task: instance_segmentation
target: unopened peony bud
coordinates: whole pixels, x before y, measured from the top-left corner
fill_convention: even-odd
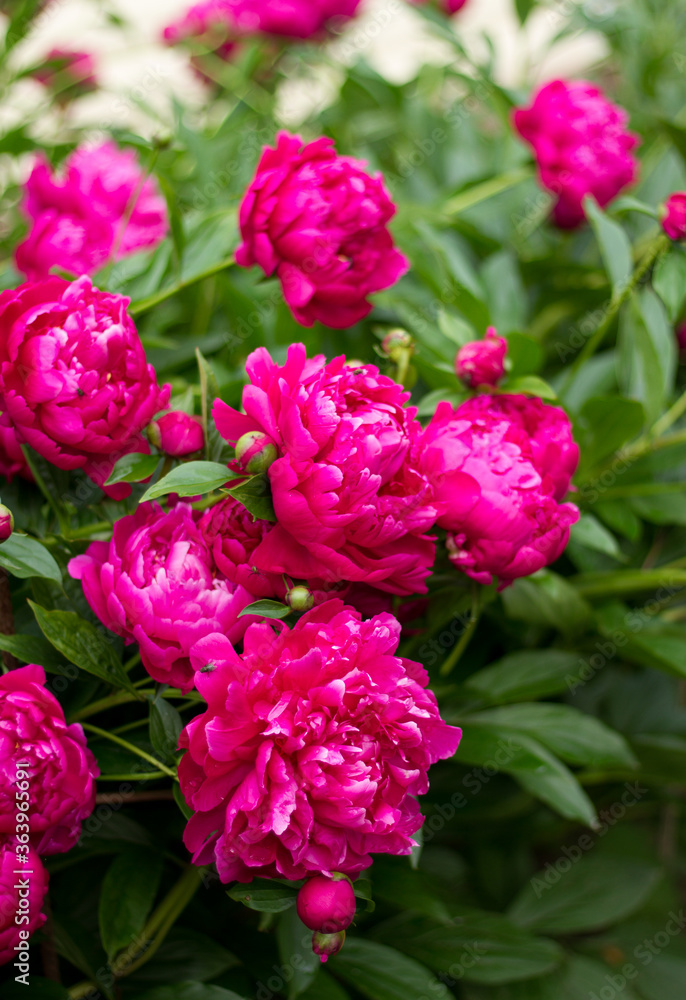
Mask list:
[[[670,239],[675,241],[686,239],[686,192],[674,192],[667,200],[662,209],[662,226],[664,231]]]
[[[0,543],[6,541],[11,535],[14,529],[14,520],[12,512],[4,504],[0,504]]]
[[[311,591],[306,586],[294,586],[286,595],[286,601],[291,608],[295,611],[303,612],[308,611],[314,606],[314,597]]]
[[[308,879],[299,891],[296,904],[298,915],[304,924],[309,928],[324,935],[333,935],[346,929],[350,924],[355,914],[356,904],[353,888],[349,880],[343,875],[337,873],[332,877],[320,875]]]
[[[249,431],[240,437],[235,446],[236,462],[242,470],[251,474],[265,473],[278,456],[276,445],[268,435],[261,431]]]
[[[181,457],[201,450],[204,446],[204,434],[200,418],[192,416],[182,411],[171,411],[152,423],[147,430],[148,440],[158,449],[168,455],[175,457]]]
[[[314,932],[312,940],[312,947],[315,954],[319,956],[322,963],[325,963],[329,957],[333,956],[341,950],[345,940],[345,931],[341,931],[333,934],[326,934],[318,932]]]
[[[455,368],[457,376],[470,388],[475,388],[480,385],[495,386],[504,374],[504,362],[507,349],[507,341],[499,335],[494,327],[489,327],[483,340],[470,342],[464,345],[457,353],[455,361]]]
[[[381,347],[384,353],[392,360],[397,362],[405,351],[412,350],[413,344],[413,339],[407,331],[397,328],[392,330],[383,338]]]

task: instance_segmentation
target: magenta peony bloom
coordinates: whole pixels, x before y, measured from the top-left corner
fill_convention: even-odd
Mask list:
[[[505,338],[498,336],[495,327],[489,327],[483,340],[470,342],[466,344],[458,350],[455,361],[456,375],[467,385],[472,389],[482,385],[496,386],[504,374],[504,362],[507,351],[507,342]]]
[[[351,369],[342,356],[327,364],[322,356],[307,360],[303,344],[290,345],[286,365],[277,366],[263,347],[250,354],[245,367],[251,382],[243,391],[244,416],[217,399],[213,412],[220,434],[233,445],[247,431],[265,431],[277,445],[279,457],[267,469],[277,521],[252,554],[252,563],[264,572],[285,573],[297,579],[319,578],[327,582],[360,581],[390,593],[407,594],[423,592],[435,556],[434,541],[424,534],[436,520],[428,483],[414,468],[409,454],[421,431],[414,408],[405,407],[409,394],[370,364]]]
[[[224,635],[216,634],[200,641],[193,650],[196,686],[208,703],[206,712],[193,718],[181,735],[180,745],[188,750],[180,762],[179,777],[185,800],[194,811],[183,838],[197,865],[216,861],[221,880],[249,881],[256,876],[298,879],[312,875],[359,872],[371,863],[370,853],[409,854],[422,819],[415,796],[428,790],[427,767],[456,753],[461,731],[442,722],[433,694],[426,689],[428,678],[421,665],[395,656],[401,626],[388,614],[367,621],[335,599],[304,615],[291,630],[282,625],[278,636],[267,623],[252,625],[245,634],[243,656],[238,656]]]
[[[321,933],[332,934],[344,930],[349,926],[355,916],[356,902],[352,884],[346,877],[338,875],[332,878],[321,875],[317,875],[307,880],[298,893],[296,904],[299,919],[310,929]]]
[[[253,554],[263,540],[274,527],[271,522],[253,517],[240,502],[229,496],[204,512],[199,523],[199,530],[212,552],[212,556],[218,568],[231,583],[247,591],[256,598],[284,598],[286,589],[281,573],[264,571],[254,566]]]
[[[48,89],[57,91],[57,101],[65,102],[76,96],[97,90],[96,63],[94,56],[90,53],[66,48],[53,48],[45,58],[45,63],[33,74],[34,78]]]
[[[199,418],[188,414],[182,411],[170,411],[153,422],[148,429],[149,440],[159,449],[166,454],[176,457],[182,457],[200,451],[205,444],[202,422]]]
[[[67,159],[62,182],[54,176],[47,161],[39,157],[27,182],[23,207],[32,224],[28,238],[16,250],[16,266],[34,281],[48,276],[52,267],[56,266],[74,274],[92,274],[113,258],[118,259],[144,249],[151,249],[161,242],[168,230],[166,203],[160,194],[154,179],[145,177],[133,150],[120,150],[112,141],[96,147],[80,147]]]
[[[14,518],[10,509],[5,505],[0,502],[0,543],[6,541],[12,534],[14,530]]]
[[[10,484],[15,475],[32,482],[33,476],[26,460],[16,432],[9,422],[5,423],[2,414],[0,414],[0,476],[4,476]]]
[[[675,192],[669,196],[664,206],[662,222],[663,229],[669,238],[675,241],[686,239],[686,192]]]
[[[190,38],[195,39],[222,58],[229,58],[235,47],[235,41],[245,36],[260,34],[305,39],[321,34],[330,22],[348,19],[354,16],[362,0],[206,0],[190,7],[185,15],[164,29],[163,37],[170,45]]]
[[[81,823],[93,810],[95,803],[95,779],[100,774],[95,759],[87,746],[82,727],[77,723],[67,726],[62,708],[54,695],[45,688],[45,672],[41,666],[30,664],[0,676],[0,837],[14,835],[16,827],[15,797],[18,789],[26,792],[31,843],[40,855],[48,855],[67,851],[75,845],[80,835]],[[28,772],[27,787],[17,783],[17,771]]]
[[[81,469],[102,488],[117,459],[130,452],[150,452],[141,432],[157,411],[167,406],[171,387],[158,388],[153,367],[146,364],[145,354],[134,325],[127,312],[128,298],[94,289],[88,276],[70,283],[54,277],[40,283],[28,283],[0,294],[0,407],[12,423],[20,441],[29,445],[54,465],[66,470]],[[130,484],[121,484],[104,490],[116,500],[130,493]]]
[[[45,923],[46,918],[41,910],[48,886],[48,874],[35,850],[29,845],[19,844],[15,839],[3,838],[0,842],[0,965],[21,961],[22,947],[31,935]],[[17,914],[28,919],[20,924],[16,922]],[[14,801],[12,807],[14,816]]]
[[[300,137],[281,132],[275,148],[265,147],[254,178],[240,207],[240,225],[243,242],[236,254],[237,264],[246,267],[258,264],[268,276],[277,273],[288,306],[299,323],[311,327],[316,320],[336,328],[346,328],[364,318],[373,308],[367,296],[392,285],[408,270],[408,260],[395,248],[387,224],[396,212],[380,174],[371,176],[363,170],[364,163],[336,154],[331,139],[323,137],[304,146]]]
[[[570,527],[578,520],[579,512],[573,504],[558,504],[558,499],[566,493],[578,454],[564,413],[537,400],[514,396],[481,396],[453,409],[448,402],[440,403],[419,444],[420,467],[432,484],[439,515],[437,524],[449,531],[447,543],[451,561],[479,583],[490,584],[496,576],[504,587],[520,576],[530,575],[558,558],[567,545]]]
[[[234,581],[223,575],[214,560],[211,544],[198,523],[202,516],[186,503],[178,502],[166,513],[155,503],[142,503],[133,515],[125,516],[115,523],[111,542],[92,542],[86,553],[71,560],[68,567],[71,577],[81,580],[86,599],[101,622],[128,642],[138,642],[144,667],[155,680],[188,691],[193,685],[193,672],[188,657],[196,640],[220,630],[233,642],[239,641],[253,616],[238,618],[239,612],[256,598],[234,579],[248,579],[249,568],[231,565],[231,558],[240,559],[243,551],[240,546],[225,545],[223,565],[232,570]]]
[[[638,162],[631,152],[639,143],[639,137],[627,130],[628,116],[624,110],[608,101],[597,87],[583,81],[567,82],[556,79],[540,89],[530,107],[514,111],[514,124],[518,132],[533,148],[537,162],[541,184],[558,197],[552,213],[556,224],[565,228],[575,227],[585,219],[582,200],[591,194],[602,208],[637,178]]]

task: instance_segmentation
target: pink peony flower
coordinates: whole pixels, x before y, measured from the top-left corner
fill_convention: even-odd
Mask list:
[[[334,875],[332,879],[319,874],[306,881],[299,891],[296,903],[298,916],[305,926],[314,931],[330,934],[345,930],[350,924],[355,916],[356,902],[352,884],[346,877]]]
[[[288,306],[299,323],[311,327],[316,320],[336,328],[346,328],[364,318],[373,308],[367,296],[392,285],[409,269],[407,259],[395,248],[387,224],[396,212],[380,174],[371,176],[363,170],[364,163],[336,154],[331,139],[323,137],[304,146],[300,137],[281,132],[275,148],[266,147],[240,209],[240,225],[243,242],[236,254],[237,264],[246,267],[258,264],[268,276],[277,273]]]
[[[86,553],[71,560],[68,568],[72,577],[81,580],[85,596],[93,611],[105,626],[129,642],[138,641],[143,665],[154,679],[188,691],[194,684],[189,655],[192,647],[202,637],[219,630],[233,642],[238,641],[254,617],[237,615],[256,598],[238,580],[249,580],[250,569],[230,562],[242,558],[245,546],[227,544],[222,551],[222,564],[232,571],[233,580],[224,576],[214,561],[211,540],[205,536],[199,524],[201,514],[193,510],[188,503],[178,502],[166,513],[155,503],[142,503],[133,515],[125,516],[115,523],[111,542],[92,542]]]
[[[41,666],[30,664],[0,676],[0,837],[14,835],[16,828],[15,798],[18,791],[26,791],[29,807],[27,812],[31,843],[40,855],[49,855],[67,851],[75,845],[80,835],[82,821],[92,812],[95,804],[95,779],[100,774],[95,759],[87,746],[82,727],[78,724],[66,725],[63,709],[52,693],[45,688],[45,672]],[[18,780],[18,773],[29,773],[26,789]]]
[[[556,500],[566,492],[578,452],[571,439],[569,424],[564,413],[537,400],[514,396],[481,396],[453,409],[448,402],[440,403],[419,444],[420,467],[434,488],[434,500],[439,512],[437,524],[449,531],[447,543],[451,561],[479,583],[490,584],[496,576],[503,587],[522,576],[530,575],[558,558],[567,545],[570,527],[578,520],[579,510],[571,504],[559,504]]]
[[[199,530],[211,550],[214,561],[221,572],[233,584],[244,589],[256,598],[284,598],[286,588],[281,574],[258,569],[254,564],[253,554],[263,540],[274,527],[273,523],[259,518],[254,518],[240,502],[229,496],[204,512],[199,523]]]
[[[608,101],[597,87],[583,81],[567,82],[556,79],[540,89],[530,107],[514,111],[514,125],[521,136],[532,145],[537,162],[541,184],[558,197],[552,213],[555,221],[560,227],[571,228],[581,223],[585,217],[582,201],[586,195],[592,195],[602,208],[637,179],[638,162],[631,152],[639,143],[639,137],[627,130],[628,116],[624,110]]]
[[[16,250],[16,266],[34,281],[47,277],[54,265],[74,274],[92,274],[113,258],[118,259],[141,250],[153,248],[163,240],[168,230],[166,205],[153,178],[146,178],[133,150],[120,150],[112,141],[96,147],[80,147],[66,161],[63,180],[57,180],[46,159],[38,159],[26,184],[23,208],[33,225],[28,237]]]
[[[201,419],[180,411],[170,411],[153,422],[148,429],[149,440],[164,453],[176,457],[182,457],[200,451],[205,445],[204,434]]]
[[[48,89],[57,91],[57,101],[65,102],[74,97],[96,90],[98,85],[96,74],[96,61],[91,53],[65,48],[52,48],[45,58],[45,63],[33,74],[35,79]]]
[[[496,386],[504,374],[504,362],[507,351],[507,342],[505,338],[498,336],[495,327],[489,327],[483,340],[470,342],[466,344],[458,350],[455,361],[456,375],[467,385],[473,389],[481,385]]]
[[[676,241],[686,239],[686,192],[675,192],[669,196],[664,206],[662,224],[664,231],[670,239]]]
[[[0,476],[4,476],[10,484],[16,475],[29,481],[33,481],[33,476],[26,460],[16,432],[9,422],[5,422],[1,413],[0,416]]]
[[[21,947],[28,940],[21,931],[30,936],[45,923],[46,918],[41,910],[48,886],[48,874],[35,850],[30,846],[19,844],[15,839],[5,838],[0,841],[0,965],[20,961]],[[16,918],[18,913],[28,920],[18,925]],[[16,859],[27,859],[25,863]]]
[[[134,325],[127,312],[128,298],[94,289],[88,276],[70,283],[54,277],[40,283],[28,283],[0,294],[0,407],[11,422],[20,441],[29,445],[54,465],[66,470],[81,469],[102,488],[117,459],[130,452],[149,452],[149,447],[141,432],[155,413],[167,406],[171,387],[158,388],[153,367],[146,364],[145,353]],[[119,484],[104,491],[117,499],[130,494],[130,484]]]
[[[333,583],[343,580],[364,582],[389,593],[410,594],[424,591],[435,553],[433,540],[424,534],[436,520],[428,484],[413,466],[410,452],[421,431],[413,409],[405,406],[410,394],[371,365],[350,368],[342,356],[327,364],[322,356],[307,360],[303,344],[290,345],[286,365],[277,366],[263,347],[250,354],[245,367],[251,382],[243,391],[244,416],[217,399],[213,412],[220,434],[233,445],[247,431],[265,431],[277,445],[279,457],[267,469],[277,521],[252,554],[252,563],[264,572],[283,573],[304,581],[316,578]]]
[[[455,753],[461,732],[441,721],[433,694],[426,689],[428,678],[421,665],[395,656],[401,626],[388,614],[362,622],[359,615],[335,599],[304,615],[291,631],[283,625],[278,636],[267,623],[252,625],[245,634],[243,656],[238,656],[224,635],[216,634],[200,641],[193,650],[197,688],[208,703],[206,712],[193,718],[181,735],[180,745],[188,750],[180,762],[179,777],[185,800],[194,811],[183,838],[197,865],[216,861],[221,880],[249,881],[256,876],[298,879],[312,875],[359,872],[371,863],[370,853],[409,854],[422,819],[415,796],[426,792],[428,766]]]
[[[5,505],[0,503],[0,543],[6,541],[12,534],[14,530],[14,518],[10,509]]]
[[[330,23],[336,20],[345,20],[354,16],[362,0],[265,0],[206,0],[190,7],[184,16],[166,27],[162,36],[170,45],[189,38],[196,39],[223,58],[227,58],[232,54],[237,38],[257,34],[306,39],[321,34]]]

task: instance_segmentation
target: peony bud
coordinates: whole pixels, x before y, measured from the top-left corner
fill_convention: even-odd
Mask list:
[[[175,457],[181,457],[201,450],[204,446],[204,434],[200,418],[188,414],[182,411],[170,411],[152,423],[147,430],[148,440],[158,449],[168,455]]]
[[[355,914],[356,904],[352,883],[343,875],[336,873],[332,878],[320,874],[308,879],[299,891],[296,904],[298,915],[304,924],[309,928],[324,935],[333,935],[346,929],[350,924]],[[335,954],[336,949],[329,954]]]
[[[400,328],[392,329],[383,339],[381,346],[383,351],[389,358],[397,363],[404,353],[412,349],[413,345],[413,340],[410,334],[406,331]]]
[[[662,209],[662,225],[663,229],[669,238],[675,241],[686,239],[686,192],[674,192],[667,200]]]
[[[341,950],[345,940],[345,931],[341,931],[333,934],[327,934],[318,932],[314,932],[312,940],[312,947],[315,954],[319,956],[322,963],[325,963],[329,957],[333,956]]]
[[[5,542],[11,535],[14,529],[14,520],[12,512],[4,504],[0,504],[0,543]]]
[[[265,473],[278,456],[277,448],[274,442],[268,435],[261,431],[249,431],[241,436],[235,445],[236,462],[242,470],[251,474]]]
[[[303,612],[309,611],[314,605],[314,597],[311,591],[306,586],[294,586],[286,595],[286,602],[294,611]]]
[[[498,335],[495,327],[489,327],[483,340],[470,342],[464,345],[457,353],[455,361],[455,368],[457,376],[470,388],[475,388],[480,385],[495,386],[504,374],[504,361],[507,350],[507,341]]]

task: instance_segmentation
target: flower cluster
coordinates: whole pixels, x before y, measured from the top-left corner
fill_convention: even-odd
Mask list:
[[[576,227],[585,217],[583,199],[591,194],[602,208],[636,179],[638,164],[633,152],[639,141],[637,136],[627,130],[627,115],[622,109],[608,101],[597,87],[582,81],[570,83],[556,79],[540,89],[529,108],[518,109],[514,114],[514,123],[518,132],[533,147],[542,184],[557,197],[553,212],[555,223],[564,228]]]
[[[168,228],[166,205],[153,179],[145,176],[133,150],[121,150],[111,141],[98,146],[78,148],[66,161],[62,179],[57,178],[46,159],[38,159],[26,184],[23,208],[31,223],[30,235],[16,250],[16,265],[31,281],[46,278],[55,266],[74,274],[92,274],[108,262],[157,245],[165,236]]]
[[[21,941],[20,929],[29,933],[41,926],[45,919],[40,912],[49,879],[39,857],[69,851],[79,839],[82,821],[92,812],[95,802],[95,780],[99,773],[93,754],[88,749],[82,727],[77,723],[67,726],[61,706],[45,686],[45,673],[42,667],[31,664],[0,676],[0,965],[16,956],[15,949]],[[26,891],[17,884],[17,868],[26,870]],[[17,925],[14,917],[21,911],[28,919]]]

